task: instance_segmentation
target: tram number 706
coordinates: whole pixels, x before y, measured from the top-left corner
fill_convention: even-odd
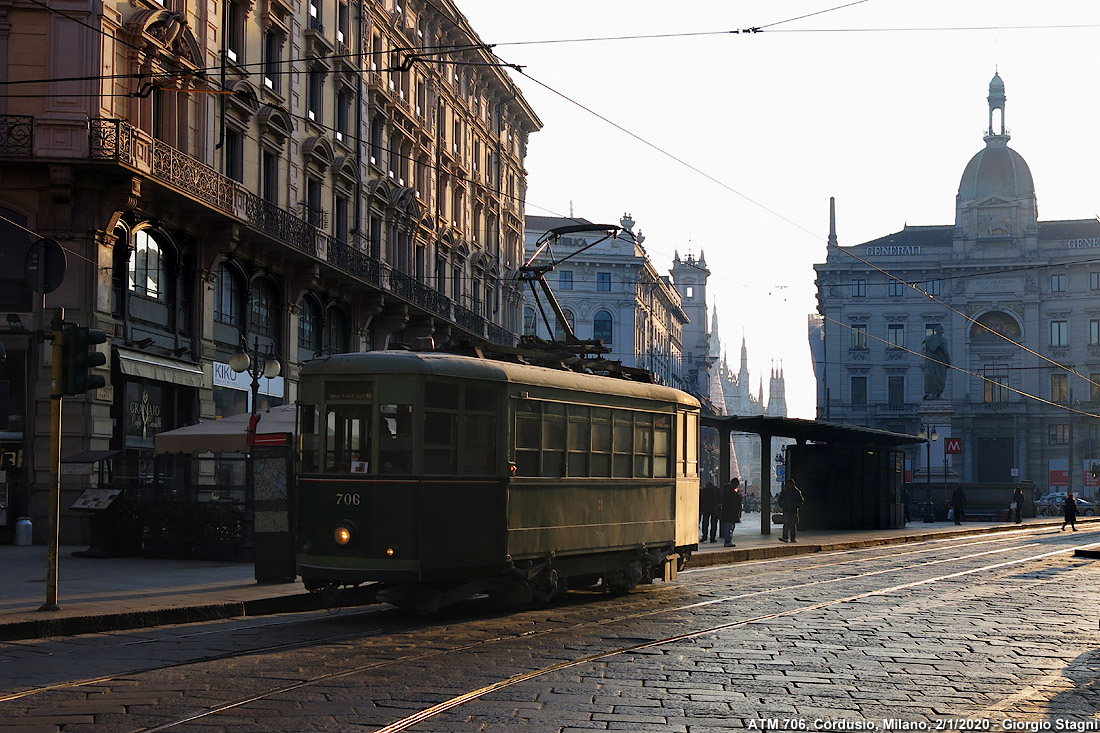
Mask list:
[[[356,493],[336,493],[336,505],[347,505],[356,506],[360,505],[360,494]]]

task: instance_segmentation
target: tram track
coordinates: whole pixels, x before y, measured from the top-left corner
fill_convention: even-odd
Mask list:
[[[473,643],[377,661],[302,680],[227,702],[147,728],[137,729],[144,733],[168,730],[259,701],[338,679],[365,673],[396,665],[409,665],[444,655],[460,653],[498,643],[573,630],[583,626],[598,627],[607,624],[619,624],[648,616],[677,614],[716,604],[737,602],[747,598],[847,581],[852,581],[954,562],[963,562],[1008,552],[1033,549],[1036,543],[1027,544],[970,553],[839,577],[767,589],[760,589],[697,602],[621,615],[549,630],[532,631],[522,635],[509,635],[480,640]],[[895,593],[971,575],[1044,560],[1072,552],[1074,548],[1060,548],[940,574],[932,577],[889,585],[780,611],[743,618],[641,643],[621,646],[577,657],[499,680],[456,696],[378,729],[387,733],[405,729],[493,692],[566,669],[609,658],[710,635],[741,626],[763,623],[873,597]],[[966,544],[988,544],[981,541]]]
[[[1018,543],[1039,532],[1023,530],[1013,537],[996,537],[948,544],[940,540],[928,540],[930,546],[883,553],[883,547],[863,548],[830,553],[834,561],[799,566],[798,573],[824,568],[840,568],[858,563],[881,562],[946,550],[950,556],[798,583],[785,583],[680,605],[650,609],[518,634],[505,634],[415,654],[404,654],[305,679],[207,708],[142,731],[167,730],[258,701],[322,683],[395,665],[407,665],[443,655],[456,654],[491,645],[549,634],[620,624],[650,616],[688,612],[711,606],[845,582],[856,582],[889,574],[918,570],[953,562],[964,562],[1014,551],[1029,550],[1037,545],[1033,542]],[[1018,564],[1036,561],[1072,552],[1076,546],[983,565],[977,567],[848,595],[820,603],[806,604],[779,612],[752,616],[641,644],[627,645],[585,656],[508,678],[453,698],[432,708],[430,717],[500,689],[577,665],[755,623],[760,623],[874,596]],[[407,624],[247,649],[89,679],[40,687],[0,696],[0,702],[10,702],[44,692],[71,690],[171,669],[219,662],[244,657],[315,648],[348,640],[414,631],[425,624]],[[420,721],[410,716],[379,730],[402,730]],[[977,550],[982,546],[1007,543],[1014,539],[1018,544],[958,554],[958,550]],[[836,556],[867,552],[867,556],[842,559]],[[703,568],[692,572],[703,575],[713,568]],[[751,564],[770,564],[773,560],[761,560]],[[145,643],[150,640],[139,640],[127,644]]]

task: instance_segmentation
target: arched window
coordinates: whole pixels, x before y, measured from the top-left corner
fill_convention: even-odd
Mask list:
[[[153,299],[161,299],[167,296],[166,288],[167,284],[164,258],[160,244],[145,230],[140,230],[134,234],[135,248],[128,263],[128,287],[131,292]]]
[[[328,309],[324,324],[323,348],[338,353],[347,353],[350,349],[350,331],[348,319],[341,307],[333,306]]]
[[[314,357],[321,350],[320,341],[322,334],[322,312],[319,304],[313,297],[305,296],[300,303],[300,308],[298,318],[298,335],[299,361],[304,361]]]
[[[535,309],[531,307],[525,307],[524,310],[523,335],[536,335],[536,316]]]
[[[249,330],[254,334],[271,337],[277,330],[277,299],[274,288],[270,282],[264,279],[254,281],[250,295]]]
[[[241,326],[242,314],[243,292],[239,276],[230,267],[223,263],[218,267],[215,287],[214,310],[214,316],[215,322],[235,326]]]
[[[602,340],[604,344],[609,344],[613,343],[612,327],[612,316],[606,311],[601,310],[594,315],[593,322],[593,339]]]

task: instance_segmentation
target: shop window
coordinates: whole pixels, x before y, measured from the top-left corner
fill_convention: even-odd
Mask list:
[[[338,307],[331,307],[324,324],[323,350],[330,350],[335,353],[346,353],[350,350],[350,329],[347,317],[342,309]]]
[[[274,290],[270,283],[265,280],[258,280],[253,284],[250,301],[249,329],[252,333],[264,336],[272,336],[277,327],[276,304],[276,298]]]
[[[304,361],[314,357],[321,350],[320,339],[322,335],[322,318],[319,304],[312,298],[307,296],[303,298],[300,304],[298,319],[298,336],[299,360]]]

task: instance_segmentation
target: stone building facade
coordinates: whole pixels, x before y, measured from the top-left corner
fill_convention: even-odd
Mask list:
[[[838,246],[834,216],[827,260],[817,266],[819,314],[809,322],[819,390],[818,418],[935,437],[909,452],[909,473],[917,483],[956,480],[982,482],[1032,481],[1041,489],[1071,489],[1095,497],[1096,487],[1089,468],[1100,456],[1100,277],[1100,224],[1094,216],[1078,220],[1040,221],[1035,186],[1026,160],[1008,145],[1004,82],[995,74],[988,88],[989,118],[984,147],[965,165],[957,193],[954,225],[914,226],[859,245]],[[924,358],[926,344],[940,327],[946,340],[946,357],[935,363]],[[934,371],[942,371],[946,381],[938,386]]]
[[[106,388],[65,401],[62,453],[112,449],[115,482],[145,485],[159,481],[151,449],[156,432],[250,410],[250,379],[229,369],[229,357],[243,345],[282,364],[280,377],[260,380],[259,393],[265,405],[295,401],[299,365],[319,354],[382,348],[431,336],[438,344],[468,339],[513,344],[522,326],[522,291],[507,277],[523,259],[526,146],[541,122],[452,0],[216,0],[109,0],[67,5],[63,14],[39,5],[9,4],[0,11],[0,76],[8,93],[0,101],[0,222],[5,234],[0,290],[10,326],[3,338],[12,390],[3,450],[17,456],[8,481],[14,512],[41,518],[48,463],[49,349],[32,336],[54,307],[65,307],[67,320],[108,332]],[[21,274],[29,243],[42,236],[58,240],[68,255],[62,286],[42,298],[27,289]],[[65,474],[62,506],[96,479],[88,473]],[[63,542],[73,539],[70,518],[62,523]]]

